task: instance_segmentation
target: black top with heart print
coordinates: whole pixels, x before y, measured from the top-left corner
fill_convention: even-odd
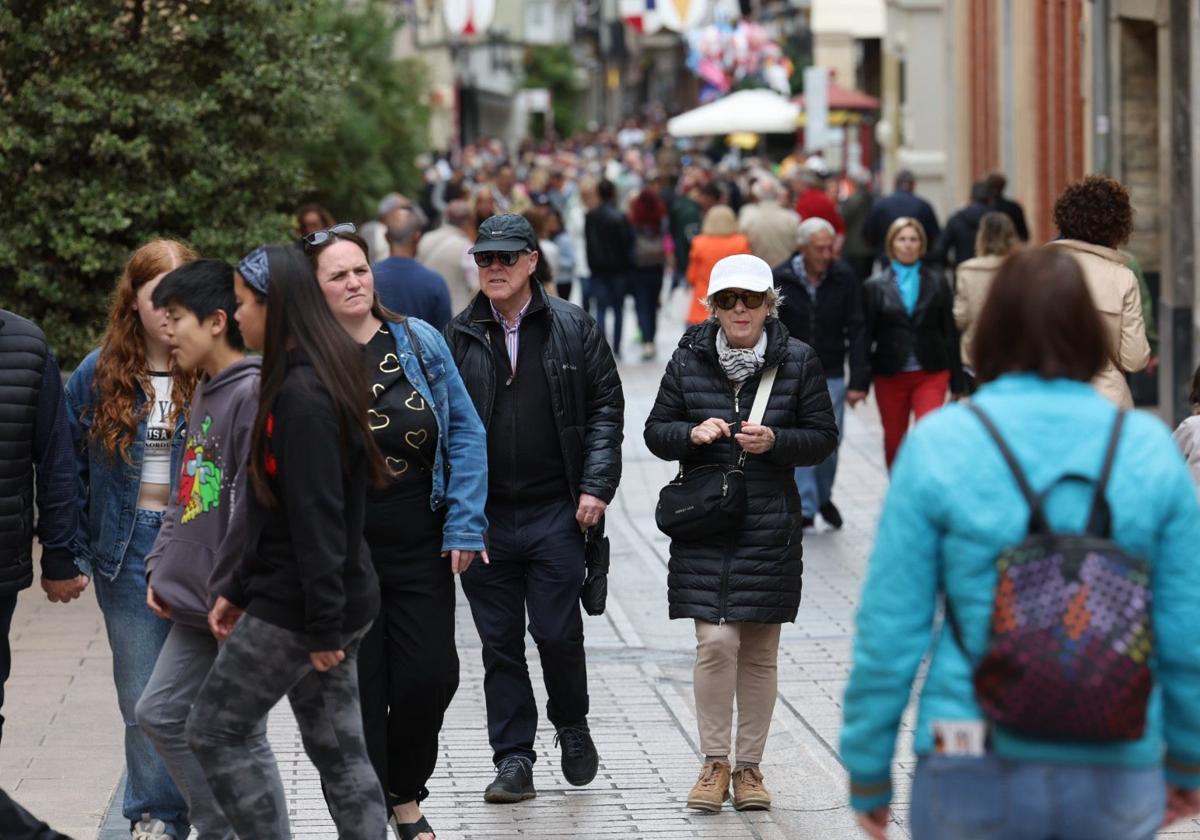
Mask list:
[[[374,500],[422,495],[427,498],[432,491],[432,468],[436,457],[438,431],[435,417],[423,398],[406,377],[398,359],[394,340],[386,326],[380,329],[366,345],[369,385],[372,395],[369,421],[376,442],[386,459],[394,479],[388,488],[370,493]]]

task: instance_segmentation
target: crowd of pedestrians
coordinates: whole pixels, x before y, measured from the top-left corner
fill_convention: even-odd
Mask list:
[[[286,695],[341,838],[431,840],[437,833],[421,809],[436,775],[441,722],[458,688],[454,577],[460,578],[482,646],[488,736],[496,775],[481,795],[497,805],[534,798],[538,711],[526,661],[526,625],[538,649],[563,778],[580,787],[596,778],[601,751],[592,738],[582,611],[603,612],[607,553],[603,519],[620,485],[625,411],[618,361],[631,344],[641,364],[656,364],[658,326],[675,289],[686,286],[686,330],[667,362],[642,434],[651,453],[680,467],[656,514],[669,539],[668,614],[695,622],[694,686],[701,768],[686,805],[699,811],[772,807],[762,763],[776,697],[780,628],[801,610],[804,535],[820,520],[837,530],[846,517],[832,499],[845,412],[875,395],[891,479],[859,614],[841,746],[860,826],[873,838],[886,836],[895,733],[923,655],[933,652],[919,701],[912,817],[914,837],[1150,838],[1161,823],[1200,812],[1200,651],[1190,630],[1200,512],[1183,456],[1200,461],[1197,424],[1186,420],[1173,441],[1159,421],[1134,412],[1125,375],[1150,363],[1143,295],[1123,248],[1133,231],[1129,193],[1114,180],[1092,176],[1066,188],[1053,209],[1059,240],[1031,249],[1023,213],[994,174],[973,187],[970,204],[941,225],[908,171],[880,198],[863,172],[838,182],[818,155],[785,172],[762,160],[706,162],[666,141],[629,146],[601,135],[590,144],[508,155],[494,142],[468,148],[456,164],[432,160],[420,195],[389,194],[361,227],[310,204],[297,211],[298,242],[261,245],[232,266],[165,239],[137,248],[117,282],[103,340],[63,384],[43,333],[13,313],[0,312],[0,364],[6,396],[0,466],[0,627],[6,640],[17,592],[32,583],[32,535],[42,542],[42,587],[51,601],[72,601],[94,583],[112,654],[128,771],[123,809],[133,840],[290,838],[287,801],[266,737],[266,713]],[[4,796],[0,822],[27,838],[58,837]],[[632,297],[636,343],[625,337],[626,300]],[[0,692],[9,667],[8,644],[0,646]],[[1037,650],[1036,667],[1012,651]]]

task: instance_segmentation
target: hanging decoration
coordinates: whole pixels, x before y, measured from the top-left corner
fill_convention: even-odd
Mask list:
[[[495,16],[495,0],[442,0],[444,20],[450,33],[457,36],[471,36],[483,34],[490,26]]]
[[[779,45],[773,41],[762,26],[751,21],[741,20],[735,25],[723,21],[690,31],[688,35],[689,51],[688,66],[701,80],[700,102],[705,103],[721,97],[737,86],[765,86],[785,96],[790,95],[790,80],[795,67]]]

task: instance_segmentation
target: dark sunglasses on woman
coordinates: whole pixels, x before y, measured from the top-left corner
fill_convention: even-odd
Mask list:
[[[339,223],[327,229],[316,231],[303,237],[304,247],[315,247],[323,244],[333,237],[340,235],[357,233],[356,225],[352,223]]]
[[[491,265],[494,259],[498,259],[501,265],[508,267],[516,265],[522,255],[530,252],[524,250],[522,251],[498,251],[478,252],[473,255],[476,265],[481,268],[485,268]]]
[[[756,309],[762,306],[767,296],[766,292],[739,291],[726,289],[714,294],[711,299],[714,305],[720,310],[732,310],[740,299],[748,309]]]

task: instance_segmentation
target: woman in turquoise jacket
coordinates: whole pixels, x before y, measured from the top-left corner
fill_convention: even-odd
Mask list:
[[[1150,562],[1153,682],[1143,735],[1136,740],[1095,743],[1037,740],[986,723],[974,693],[971,662],[978,662],[988,645],[999,553],[1026,538],[1030,512],[1009,468],[979,419],[964,405],[941,409],[908,434],[893,471],[858,615],[852,670],[845,695],[841,753],[850,774],[851,803],[869,837],[885,838],[896,736],[917,670],[927,653],[931,659],[920,694],[914,745],[918,758],[911,799],[911,826],[915,840],[966,838],[1059,838],[1063,840],[1150,840],[1165,821],[1200,812],[1200,565],[1200,510],[1186,469],[1165,426],[1150,415],[1130,412],[1121,431],[1106,495],[1111,513],[1111,537],[1121,548]],[[1086,482],[1058,482],[1066,474],[1098,477],[1115,418],[1115,407],[1088,384],[1108,353],[1102,326],[1079,270],[1071,260],[1041,249],[1010,258],[998,275],[980,318],[973,351],[982,387],[972,399],[993,421],[1036,493],[1052,487],[1043,508],[1052,530],[1079,533],[1088,517],[1094,487]],[[952,604],[967,655],[947,627],[935,633],[935,613],[944,592]]]

